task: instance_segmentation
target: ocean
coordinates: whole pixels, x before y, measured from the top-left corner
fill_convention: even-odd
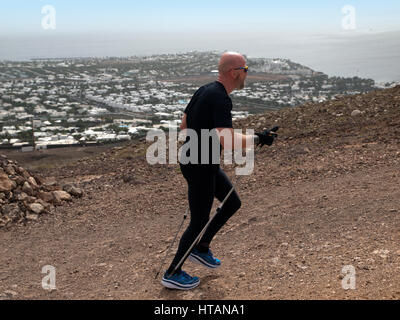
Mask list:
[[[250,57],[281,58],[286,58],[332,76],[372,78],[377,82],[400,81],[400,31],[375,34],[345,34],[333,35],[325,34],[305,35],[257,34],[246,35],[245,33],[233,35],[215,34],[209,37],[192,34],[175,34],[159,35],[155,33],[149,34],[111,34],[101,33],[97,34],[57,35],[53,34],[8,36],[0,35],[0,60],[26,61],[35,58],[105,57],[116,57],[170,53],[181,53],[195,50],[200,51],[223,51],[227,50],[238,51]]]

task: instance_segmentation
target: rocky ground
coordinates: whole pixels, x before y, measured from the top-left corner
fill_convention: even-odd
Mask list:
[[[66,184],[62,187],[58,185],[56,181],[44,183],[44,179],[40,175],[31,174],[25,169],[18,165],[18,161],[8,160],[6,156],[0,155],[0,215],[0,228],[15,223],[24,222],[28,220],[37,221],[40,215],[47,213],[57,205],[61,205],[65,201],[72,201],[72,196],[80,197],[84,194],[81,189],[77,188],[71,184]]]
[[[73,158],[59,166],[39,166],[30,157],[38,157],[7,152],[7,161],[18,161],[18,167],[24,167],[30,175],[42,177],[41,185],[71,185],[82,190],[82,195],[52,206],[32,220],[22,219],[7,223],[0,230],[0,298],[5,299],[331,299],[400,299],[400,87],[344,98],[320,104],[314,104],[253,116],[235,123],[235,127],[260,129],[277,125],[281,127],[279,139],[273,146],[258,152],[254,174],[244,177],[236,187],[241,197],[242,207],[220,232],[213,243],[213,253],[223,261],[223,266],[213,273],[187,261],[184,270],[201,278],[201,285],[193,291],[180,292],[164,289],[154,277],[187,207],[185,181],[176,165],[148,165],[145,156],[148,145],[142,141],[129,143],[122,146],[99,149],[98,153]],[[42,289],[42,268],[49,265],[56,269],[56,289],[51,291]],[[235,185],[236,179],[232,166],[223,166]],[[350,282],[344,270],[354,270],[355,282]],[[3,169],[1,182],[13,178]],[[10,202],[9,194],[0,190],[4,202]],[[15,190],[24,186],[22,182],[12,186]],[[355,290],[345,287],[348,283],[355,285]],[[44,158],[51,151],[41,151]]]

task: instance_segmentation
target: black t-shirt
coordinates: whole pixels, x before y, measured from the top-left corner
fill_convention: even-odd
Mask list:
[[[216,81],[203,86],[196,91],[184,112],[187,114],[187,128],[195,130],[197,134],[198,138],[197,148],[198,152],[198,163],[205,164],[201,157],[201,130],[206,129],[210,130],[217,128],[233,128],[231,110],[232,112],[232,101],[222,83]],[[219,166],[219,164],[212,164],[212,138],[208,137],[209,149],[208,166],[214,167],[214,168]],[[222,148],[218,141],[218,150],[215,150],[220,156]],[[185,142],[186,146],[190,140],[189,134]],[[190,155],[190,149],[189,148],[185,154],[189,157]]]

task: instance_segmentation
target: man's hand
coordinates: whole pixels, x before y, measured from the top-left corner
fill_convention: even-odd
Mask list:
[[[262,148],[265,145],[271,146],[276,138],[278,137],[278,134],[276,133],[279,129],[279,127],[274,127],[274,128],[270,130],[266,130],[261,133],[256,133],[255,135],[259,137],[257,145],[261,145]]]

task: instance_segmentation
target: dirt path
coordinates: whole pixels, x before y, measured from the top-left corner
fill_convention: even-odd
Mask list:
[[[400,299],[400,187],[400,164],[376,165],[329,177],[315,175],[295,180],[271,179],[259,184],[250,184],[251,180],[263,181],[264,171],[258,170],[238,186],[244,207],[232,218],[215,240],[213,247],[216,254],[223,262],[223,267],[214,273],[187,262],[184,269],[201,278],[201,286],[192,292],[178,292],[164,289],[158,280],[153,279],[160,262],[181,220],[186,204],[185,182],[179,174],[171,174],[167,181],[156,181],[137,186],[100,185],[80,200],[55,210],[52,215],[42,216],[41,221],[0,231],[1,250],[0,273],[0,293],[4,298],[27,299],[322,299]],[[44,265],[56,267],[56,290],[50,292],[43,290],[41,283],[44,276],[41,272]],[[342,285],[342,268],[347,265],[354,265],[356,273],[356,290],[343,290]],[[270,174],[278,179],[284,171],[277,171]]]

